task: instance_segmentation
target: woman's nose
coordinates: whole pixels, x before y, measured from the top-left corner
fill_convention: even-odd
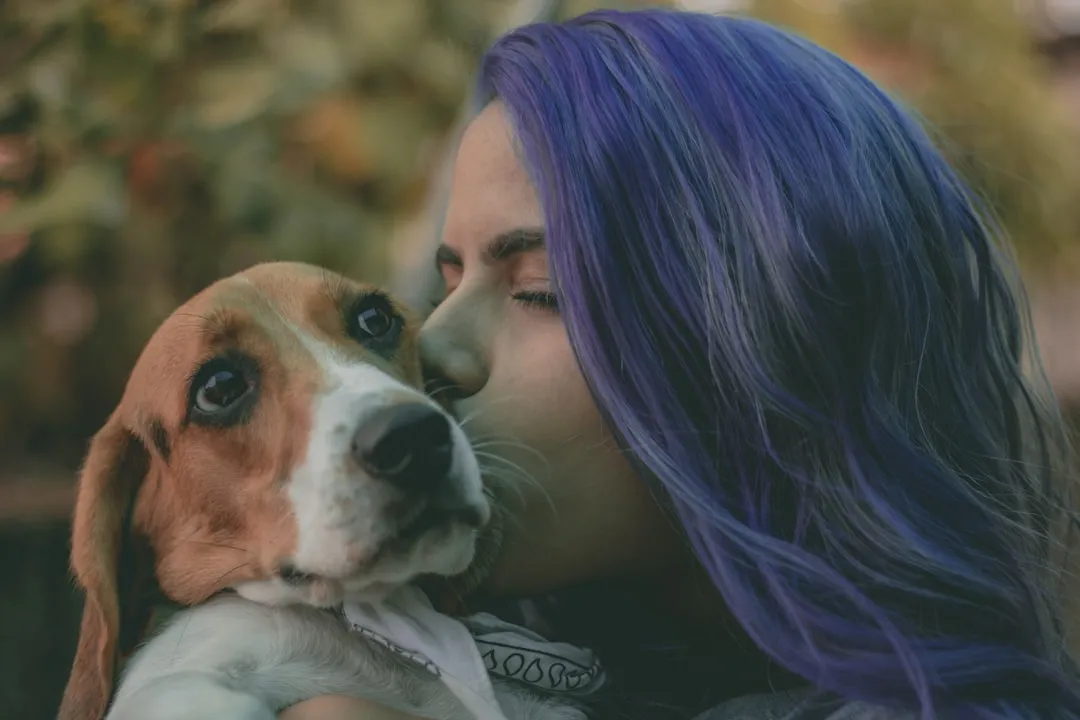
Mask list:
[[[474,322],[461,322],[457,314],[449,312],[450,308],[440,307],[430,316],[421,329],[419,340],[422,365],[428,390],[440,401],[446,402],[475,394],[486,384],[488,376],[487,357]]]

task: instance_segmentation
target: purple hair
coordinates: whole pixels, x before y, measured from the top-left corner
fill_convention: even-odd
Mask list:
[[[1080,717],[1077,672],[1064,647],[1052,560],[1068,442],[1040,370],[1024,375],[1031,358],[1030,322],[1012,265],[978,204],[912,117],[852,66],[809,42],[748,19],[659,11],[590,13],[567,23],[528,25],[501,38],[483,59],[480,98],[504,104],[544,208],[552,275],[574,351],[600,408],[645,475],[663,487],[700,561],[749,635],[773,659],[829,693],[934,717],[989,718]]]

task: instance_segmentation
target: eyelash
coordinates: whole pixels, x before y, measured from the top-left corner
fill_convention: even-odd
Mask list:
[[[558,303],[556,293],[539,291],[524,291],[512,295],[513,299],[529,310],[534,310],[539,312],[558,313]]]

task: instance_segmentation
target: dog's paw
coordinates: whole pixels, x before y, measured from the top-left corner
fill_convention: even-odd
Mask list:
[[[204,679],[187,676],[175,676],[152,683],[121,699],[107,716],[107,720],[275,720],[276,714],[256,697],[235,691]]]

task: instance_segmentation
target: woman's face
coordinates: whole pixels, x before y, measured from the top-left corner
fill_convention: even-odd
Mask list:
[[[455,385],[456,411],[480,452],[481,461],[508,513],[503,547],[486,585],[490,593],[524,595],[603,577],[650,574],[667,566],[680,547],[673,525],[632,470],[605,427],[577,365],[552,296],[538,198],[516,153],[511,130],[497,102],[480,114],[465,132],[457,157],[442,244],[437,258],[446,286],[445,298],[426,322],[421,335],[422,353],[431,372]]]

